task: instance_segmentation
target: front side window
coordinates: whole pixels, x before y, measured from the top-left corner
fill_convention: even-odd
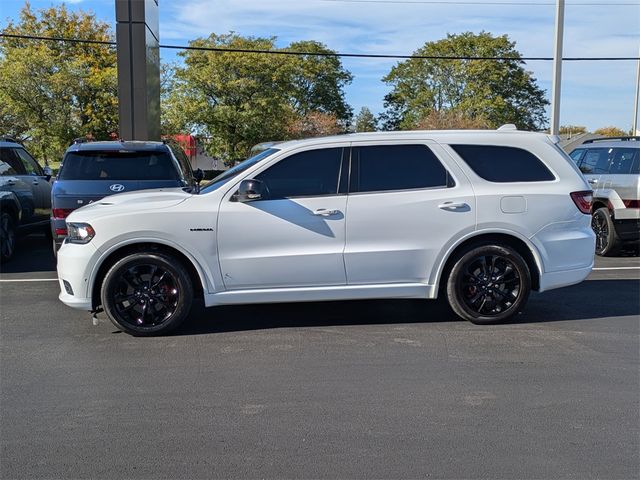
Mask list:
[[[588,149],[579,165],[581,171],[586,174],[603,174],[608,173],[609,168],[608,149],[604,148],[595,148],[591,149]]]
[[[0,175],[5,176],[22,175],[26,175],[26,171],[20,159],[13,148],[0,148]]]
[[[79,151],[77,152],[70,152],[65,156],[58,179],[63,180],[180,180],[174,161],[169,153],[165,151]]]
[[[482,145],[460,145],[449,145],[478,176],[488,181],[497,183],[514,182],[534,182],[555,180],[555,177],[543,162],[530,152],[520,148],[504,146]]]
[[[39,176],[43,176],[43,171],[35,160],[26,150],[20,148],[15,150],[16,154],[20,159],[28,175]]]
[[[570,158],[577,164],[580,160],[581,157],[584,152],[584,149],[576,149],[570,153]]]
[[[296,197],[332,195],[338,194],[338,186],[341,167],[343,148],[327,148],[325,149],[312,150],[294,154],[280,161],[259,174],[255,178],[262,181],[266,186],[269,200]]]
[[[386,145],[355,147],[352,151],[351,182],[350,192],[372,192],[432,188],[452,186],[453,182],[448,173],[432,151],[425,145],[413,144],[415,145]]]

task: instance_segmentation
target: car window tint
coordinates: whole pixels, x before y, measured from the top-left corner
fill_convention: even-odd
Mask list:
[[[14,150],[21,160],[26,170],[27,174],[37,176],[42,176],[43,172],[41,168],[35,160],[27,151],[21,148],[19,148]]]
[[[576,163],[578,163],[580,161],[580,157],[581,157],[585,150],[583,149],[575,149],[577,150],[573,150],[570,154],[570,158]]]
[[[591,149],[587,149],[585,154],[579,166],[582,172],[588,174],[604,174],[609,172],[609,166],[608,149],[604,148],[593,148]]]
[[[283,198],[305,196],[336,195],[338,188],[338,181],[342,156],[342,148],[330,148],[324,149],[312,150],[294,154],[280,161],[255,177],[267,186],[269,199],[279,199]]]
[[[478,176],[486,180],[499,183],[510,182],[534,182],[555,180],[554,176],[544,163],[529,151],[520,148],[503,146],[481,145],[450,145]]]
[[[430,149],[424,145],[380,145],[376,146],[355,147],[352,151],[352,161],[351,192],[370,192],[444,187],[448,186],[448,173]]]
[[[178,161],[182,174],[185,179],[190,179],[193,177],[191,165],[189,159],[181,147],[177,145],[172,145],[170,148]]]
[[[180,176],[171,155],[167,152],[157,151],[141,151],[137,152],[125,151],[80,151],[78,152],[69,152],[65,157],[58,178],[62,180],[179,180]]]
[[[609,174],[636,174],[640,173],[640,148],[611,148],[608,153],[609,159]]]
[[[26,171],[20,159],[14,149],[10,148],[0,148],[0,175],[4,176],[19,175],[26,175]]]

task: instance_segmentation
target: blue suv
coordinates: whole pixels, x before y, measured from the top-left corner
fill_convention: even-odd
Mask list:
[[[194,192],[203,176],[202,170],[193,171],[189,159],[179,145],[173,142],[112,141],[98,142],[90,142],[78,141],[67,149],[51,193],[52,205],[51,227],[55,255],[67,234],[65,219],[74,210],[113,194],[146,189],[181,187]]]

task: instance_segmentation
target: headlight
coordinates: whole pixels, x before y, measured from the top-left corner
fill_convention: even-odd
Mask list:
[[[66,239],[69,243],[84,244],[88,243],[95,235],[95,231],[92,226],[86,223],[67,223],[67,229],[68,231]]]

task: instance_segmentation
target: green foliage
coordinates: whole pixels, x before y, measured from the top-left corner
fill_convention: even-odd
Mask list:
[[[260,142],[297,137],[309,122],[303,119],[322,120],[322,126],[330,116],[346,126],[351,116],[351,110],[345,101],[343,87],[351,81],[351,75],[343,69],[338,59],[334,57],[276,55],[230,52],[188,50],[180,54],[184,60],[184,65],[175,67],[175,77],[169,89],[163,96],[163,133],[168,134],[184,131],[198,132],[213,139],[208,146],[209,153],[231,164],[246,157],[251,147]],[[223,35],[211,34],[208,38],[191,41],[190,46],[260,50],[277,50],[275,38],[243,37],[232,33]],[[331,52],[318,42],[300,42],[291,45],[284,50],[323,52]]]
[[[117,131],[117,78],[115,49],[107,45],[55,42],[2,38],[0,42],[0,133],[9,134],[26,141],[30,149],[38,157],[52,162],[61,157],[65,149],[74,138],[91,134],[95,138],[107,138],[110,133]],[[112,41],[113,37],[108,24],[98,21],[93,14],[68,11],[64,5],[34,12],[27,1],[17,23],[10,22],[1,32],[45,36],[78,38],[88,40]]]
[[[600,135],[607,137],[614,137],[627,136],[629,133],[617,127],[613,126],[609,126],[607,127],[599,128],[592,133]]]
[[[372,132],[377,130],[377,120],[371,111],[366,107],[362,107],[359,113],[355,118],[355,132]]]
[[[563,125],[565,126],[560,126],[559,130],[559,134],[562,135],[573,135],[587,133],[587,131],[586,127],[582,126],[568,125]]]
[[[544,127],[546,121],[544,107],[548,104],[543,91],[536,84],[535,78],[523,68],[524,64],[514,42],[510,42],[506,35],[495,37],[485,31],[478,34],[468,32],[457,35],[449,35],[443,40],[428,42],[413,54],[423,56],[509,57],[514,60],[497,60],[409,59],[394,66],[383,81],[392,86],[392,90],[385,98],[386,111],[382,117],[386,129],[412,129],[433,112],[454,111],[469,119],[482,118],[493,129],[505,123],[513,123],[522,129],[536,130]]]

